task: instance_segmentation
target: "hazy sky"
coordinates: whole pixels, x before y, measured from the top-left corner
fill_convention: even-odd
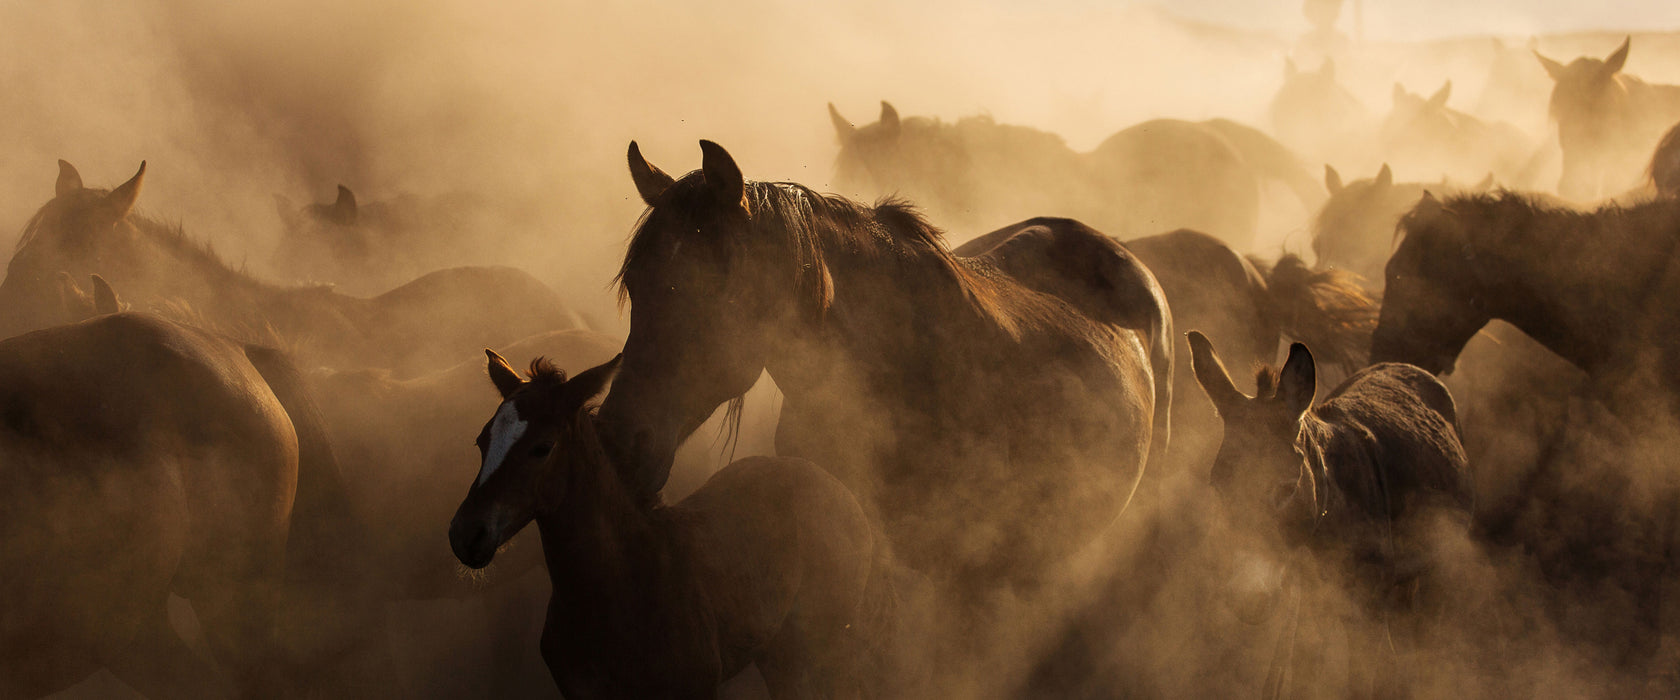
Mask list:
[[[1419,39],[1474,34],[1527,34],[1601,29],[1643,31],[1680,30],[1680,1],[1672,0],[1346,0],[1341,27],[1351,32],[1354,3],[1362,1],[1366,36],[1373,39]],[[1183,16],[1225,24],[1294,33],[1306,26],[1300,14],[1301,0],[1166,0],[1155,3]]]

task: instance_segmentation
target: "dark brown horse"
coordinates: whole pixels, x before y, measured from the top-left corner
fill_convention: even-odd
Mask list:
[[[308,363],[342,367],[373,366],[389,368],[404,376],[450,365],[487,343],[503,344],[546,331],[580,326],[579,321],[554,292],[528,274],[509,268],[458,268],[438,271],[374,298],[348,297],[325,287],[284,287],[267,284],[226,266],[220,259],[176,229],[131,213],[140,190],[144,168],[126,183],[111,191],[86,189],[74,167],[61,161],[56,196],[39,210],[25,228],[0,291],[0,334],[10,335],[58,323],[63,307],[57,279],[61,271],[79,278],[96,272],[118,287],[132,303],[192,317],[196,324],[244,336],[278,336]]]
[[[1379,622],[1375,636],[1349,632],[1351,645],[1365,647],[1354,659],[1372,660],[1377,649],[1394,647],[1387,629],[1392,617],[1412,612],[1419,585],[1427,583],[1439,557],[1429,544],[1442,522],[1467,531],[1474,499],[1453,398],[1438,379],[1417,367],[1395,363],[1374,364],[1349,378],[1313,408],[1317,370],[1307,346],[1295,343],[1282,370],[1263,367],[1256,378],[1257,395],[1251,399],[1236,388],[1207,338],[1193,330],[1189,335],[1195,374],[1225,423],[1224,437],[1210,477],[1240,553],[1253,560],[1234,562],[1231,586],[1240,616],[1255,622],[1270,616],[1290,575],[1287,551],[1300,548],[1309,553],[1313,564],[1342,579],[1369,616]],[[1355,694],[1362,696],[1386,682],[1370,671],[1353,679]],[[1279,693],[1282,674],[1269,680],[1268,696]]]
[[[379,692],[365,672],[329,673],[352,650],[379,643],[384,629],[376,607],[370,613],[359,582],[369,574],[354,562],[363,545],[360,522],[346,509],[337,464],[320,421],[295,370],[282,355],[141,315],[115,314],[0,341],[0,477],[7,485],[0,516],[0,630],[0,696],[31,698],[66,687],[102,667],[150,697],[222,697],[232,688],[245,697],[284,695],[313,686],[357,694]],[[172,592],[190,601],[227,680],[178,639],[168,620],[165,601]]]
[[[836,182],[843,190],[876,196],[901,195],[926,207],[932,215],[958,229],[978,230],[1048,212],[1084,221],[1112,235],[1127,238],[1177,227],[1207,231],[1242,251],[1251,248],[1259,219],[1261,183],[1274,179],[1290,187],[1308,210],[1316,208],[1323,195],[1309,173],[1288,150],[1261,132],[1223,119],[1197,123],[1166,119],[1145,122],[1117,132],[1088,154],[1073,151],[1056,135],[1024,127],[998,124],[985,117],[965,118],[952,125],[921,117],[902,119],[891,105],[883,102],[878,122],[856,128],[829,105],[841,147],[836,163]]]
[[[1380,295],[1383,287],[1384,268],[1394,247],[1395,233],[1401,217],[1414,206],[1427,190],[1438,192],[1486,192],[1495,185],[1491,174],[1467,188],[1444,180],[1435,184],[1394,182],[1392,171],[1385,163],[1375,177],[1344,182],[1339,172],[1331,166],[1325,167],[1325,181],[1330,197],[1315,217],[1312,226],[1312,246],[1318,267],[1344,269],[1357,275],[1371,292]]]
[[[680,503],[667,507],[646,497],[624,471],[614,468],[598,441],[593,405],[619,367],[619,358],[570,378],[539,358],[523,380],[500,356],[488,351],[490,377],[504,399],[478,437],[482,467],[450,525],[450,544],[462,563],[475,568],[489,564],[500,546],[534,519],[539,527],[553,590],[541,646],[556,683],[566,698],[711,698],[724,681],[755,663],[774,698],[870,697],[882,691],[870,677],[885,672],[880,652],[888,647],[894,604],[886,546],[857,501],[837,480],[813,464],[799,459],[755,457],[733,463]]]
[[[1401,221],[1401,239],[1386,268],[1387,288],[1370,358],[1374,361],[1408,361],[1436,374],[1449,371],[1467,340],[1493,319],[1507,321],[1609,387],[1638,378],[1674,396],[1680,382],[1680,326],[1667,311],[1667,301],[1680,291],[1680,279],[1671,262],[1680,238],[1680,203],[1664,200],[1584,212],[1515,193],[1501,192],[1436,199],[1427,195]]]
[[[835,473],[880,515],[903,561],[983,589],[1000,581],[1042,582],[1055,563],[1092,540],[1123,511],[1150,455],[1166,448],[1172,369],[1171,323],[1160,290],[1146,268],[1111,239],[1071,220],[1043,219],[975,257],[956,257],[943,246],[939,231],[901,202],[868,207],[792,184],[747,182],[726,150],[703,141],[703,168],[678,180],[650,166],[632,143],[630,171],[648,210],[631,243],[620,275],[633,310],[623,369],[601,412],[606,436],[641,497],[653,499],[667,478],[675,446],[720,405],[743,395],[766,369],[786,395],[777,434],[778,453],[812,460]]]
[[[1565,157],[1558,194],[1577,201],[1588,202],[1620,193],[1637,185],[1642,162],[1650,153],[1665,129],[1680,118],[1680,86],[1651,84],[1622,72],[1631,45],[1631,37],[1605,59],[1581,57],[1565,65],[1534,52],[1554,82],[1549,109]]]

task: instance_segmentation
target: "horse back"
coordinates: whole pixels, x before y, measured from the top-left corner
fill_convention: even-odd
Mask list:
[[[1455,404],[1448,390],[1437,378],[1417,367],[1400,363],[1379,363],[1358,372],[1336,389],[1312,414],[1329,428],[1317,451],[1324,459],[1333,481],[1355,513],[1399,523],[1426,508],[1445,508],[1470,512],[1475,500]]]

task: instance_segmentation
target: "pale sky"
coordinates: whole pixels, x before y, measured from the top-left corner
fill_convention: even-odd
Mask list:
[[[1351,33],[1353,5],[1362,1],[1366,37],[1372,39],[1418,39],[1491,34],[1527,35],[1585,30],[1648,31],[1680,30],[1680,0],[1345,0],[1341,28]],[[1222,24],[1294,33],[1307,26],[1300,12],[1301,0],[1157,0],[1156,4],[1184,17]]]

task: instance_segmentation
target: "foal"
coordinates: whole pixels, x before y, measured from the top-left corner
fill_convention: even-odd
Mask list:
[[[483,459],[479,473],[450,525],[450,544],[462,563],[475,569],[488,565],[498,548],[533,519],[538,523],[553,590],[542,640],[543,657],[566,698],[711,698],[723,682],[755,662],[774,698],[872,697],[881,691],[865,678],[879,671],[893,596],[887,577],[885,545],[850,492],[816,465],[799,459],[752,457],[728,465],[695,493],[674,506],[641,499],[604,455],[596,434],[594,403],[618,370],[619,358],[570,378],[539,357],[524,380],[498,355],[487,349],[489,374],[504,400],[477,440]]]

